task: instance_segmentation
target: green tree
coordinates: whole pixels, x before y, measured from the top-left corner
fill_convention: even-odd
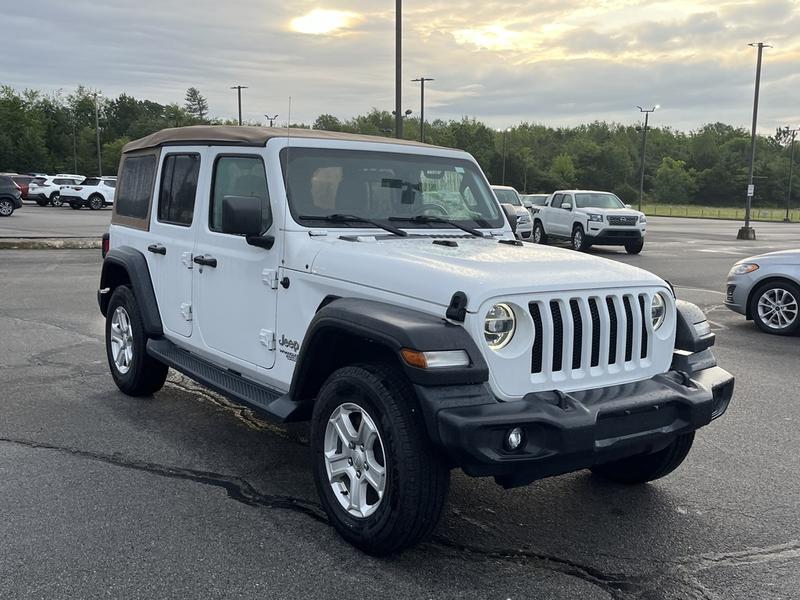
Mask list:
[[[687,202],[694,193],[696,187],[694,173],[687,170],[685,161],[664,157],[656,172],[655,179],[654,193],[658,201],[683,204]]]
[[[550,176],[556,187],[561,189],[574,187],[576,180],[576,169],[571,156],[567,154],[560,154],[554,158],[550,168]]]
[[[199,88],[191,87],[187,89],[185,97],[185,103],[183,108],[192,116],[201,121],[205,119],[208,113],[208,103],[206,98],[200,93]]]
[[[335,116],[328,114],[322,114],[317,117],[313,124],[313,129],[338,132],[342,130],[342,122]]]

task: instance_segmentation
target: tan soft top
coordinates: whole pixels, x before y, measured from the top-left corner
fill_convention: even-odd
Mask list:
[[[164,146],[185,145],[263,146],[272,138],[287,138],[370,142],[377,143],[396,144],[432,148],[433,146],[417,142],[392,138],[297,128],[280,128],[241,126],[211,126],[200,125],[165,129],[142,138],[130,142],[122,149],[124,153]]]

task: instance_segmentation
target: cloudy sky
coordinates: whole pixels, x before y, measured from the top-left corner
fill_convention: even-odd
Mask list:
[[[456,118],[468,114],[498,127],[529,121],[553,125],[570,125],[600,119],[632,124],[639,118],[635,105],[661,105],[654,122],[688,130],[715,120],[750,127],[756,52],[748,43],[764,40],[775,47],[765,50],[759,128],[766,133],[783,124],[800,125],[800,0],[666,0],[659,2],[624,0],[404,0],[404,105],[418,112],[419,90],[410,80],[421,75],[437,79],[426,87],[427,118]],[[323,111],[344,118],[373,108],[394,109],[394,3],[390,0],[133,0],[0,0],[5,39],[0,56],[0,85],[70,91],[79,84],[101,89],[107,95],[126,93],[163,102],[182,101],[186,87],[196,86],[208,97],[212,115],[229,119],[236,115],[235,83],[250,86],[243,92],[245,119],[262,120],[264,113],[278,113],[285,120],[291,95],[294,121],[310,121]]]

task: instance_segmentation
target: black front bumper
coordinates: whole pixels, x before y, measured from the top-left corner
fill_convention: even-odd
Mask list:
[[[444,449],[453,464],[472,476],[494,476],[502,484],[508,487],[527,484],[537,479],[569,472],[628,456],[660,450],[680,435],[703,427],[725,412],[733,394],[734,378],[716,365],[709,351],[682,362],[677,356],[672,371],[645,381],[565,394],[558,392],[530,393],[522,401],[498,402],[486,384],[467,386],[416,387],[430,435],[434,442]],[[519,426],[525,434],[522,446],[515,453],[505,449],[504,443],[508,430]]]
[[[596,235],[591,232],[587,232],[587,240],[594,245],[624,245],[630,243],[640,242],[643,238],[641,230],[637,229],[604,229],[599,231]]]

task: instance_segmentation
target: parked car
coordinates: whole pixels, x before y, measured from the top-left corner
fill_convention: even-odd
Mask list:
[[[68,205],[75,210],[87,206],[93,210],[98,210],[106,206],[112,205],[116,186],[116,177],[96,177],[92,178],[87,178],[79,184],[75,185],[63,185],[60,189],[61,202]]]
[[[613,245],[624,246],[628,254],[639,254],[643,248],[646,229],[646,218],[644,214],[625,205],[617,196],[609,192],[581,190],[562,190],[553,193],[547,202],[534,217],[533,231],[533,239],[536,243],[545,244],[549,238],[570,240],[573,248],[579,251],[585,251],[594,245]]]
[[[29,183],[35,178],[27,175],[14,175],[10,177],[20,188],[21,192],[21,196],[23,200],[27,199],[29,188]]]
[[[492,189],[500,203],[513,206],[517,221],[515,234],[517,238],[528,240],[532,238],[532,222],[530,213],[523,205],[519,194],[515,188],[507,186],[492,185]]]
[[[60,189],[62,185],[73,185],[81,182],[86,178],[80,175],[60,174],[52,176],[47,176],[40,181],[40,177],[30,181],[28,195],[29,199],[34,200],[41,206],[45,206],[50,205],[60,207],[63,203],[60,197]]]
[[[667,281],[621,262],[518,242],[476,160],[466,152],[410,142],[315,130],[196,126],[162,131],[124,146],[110,230],[103,240],[104,260],[98,289],[110,374],[119,389],[130,396],[148,396],[162,388],[170,367],[280,422],[310,421],[310,462],[320,501],[332,525],[347,540],[372,555],[394,553],[419,542],[433,531],[445,507],[450,469],[459,467],[470,476],[492,476],[504,487],[522,486],[541,478],[587,468],[600,477],[629,484],[647,482],[672,472],[687,458],[696,431],[724,413],[733,395],[733,377],[718,366],[710,348],[715,339],[700,308],[676,299]]]
[[[548,194],[522,194],[521,199],[524,206],[528,209],[532,216],[539,212],[540,208],[546,204],[546,202],[550,195]]]
[[[800,331],[800,319],[798,313],[800,302],[800,250],[784,250],[750,257],[737,262],[728,274],[725,304],[728,308],[745,316],[747,320],[753,320],[759,329],[767,333],[781,335],[791,335]]]
[[[21,190],[19,185],[15,183],[11,176],[4,175],[0,175],[0,217],[7,217],[12,215],[15,210],[22,207]]]

